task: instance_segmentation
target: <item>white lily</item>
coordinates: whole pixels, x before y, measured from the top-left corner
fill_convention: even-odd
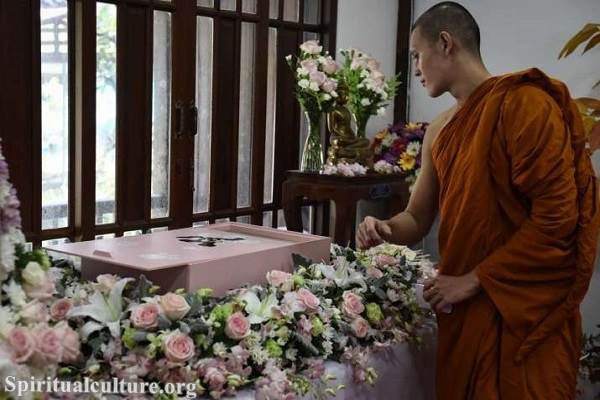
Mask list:
[[[334,281],[338,287],[345,288],[352,284],[357,284],[366,289],[366,285],[363,275],[352,268],[351,269],[350,263],[343,256],[339,256],[334,263],[335,267],[331,265],[321,264],[319,265],[319,269],[325,277]]]
[[[68,317],[89,317],[95,321],[88,321],[81,329],[81,335],[84,342],[90,334],[103,328],[108,327],[113,337],[117,338],[120,337],[120,323],[123,311],[122,293],[127,283],[133,280],[133,278],[125,278],[118,281],[112,288],[107,297],[99,291],[95,291],[91,297],[89,303],[81,306],[75,307],[68,313]]]
[[[248,290],[241,295],[239,299],[246,303],[245,310],[248,314],[248,319],[251,324],[257,324],[272,318],[272,308],[279,305],[275,292],[271,291],[267,297],[261,301],[253,290]]]

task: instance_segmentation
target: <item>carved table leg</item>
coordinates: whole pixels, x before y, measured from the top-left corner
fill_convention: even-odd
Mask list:
[[[297,195],[295,192],[294,187],[286,182],[284,182],[282,189],[282,203],[287,229],[291,231],[302,232],[303,228],[301,211],[302,195]]]

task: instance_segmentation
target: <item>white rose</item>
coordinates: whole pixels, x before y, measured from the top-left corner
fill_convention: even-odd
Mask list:
[[[298,75],[303,76],[307,76],[309,73],[309,71],[303,68],[299,67],[298,69],[297,67],[297,71]]]
[[[300,45],[300,49],[306,53],[309,54],[320,54],[322,50],[322,46],[320,46],[318,41],[314,40],[309,40]]]
[[[309,85],[309,81],[307,79],[303,79],[299,81],[298,84],[301,88],[306,89]]]
[[[331,99],[331,96],[328,94],[326,93],[322,96],[323,100],[327,101]]]
[[[284,58],[288,61],[291,61],[292,57],[292,55],[288,55]]]
[[[311,83],[310,81],[309,87],[312,91],[316,91],[315,92],[319,90],[319,84],[313,81]]]
[[[370,105],[371,103],[371,102],[368,98],[365,98],[361,99],[361,105],[366,106]]]
[[[382,115],[385,113],[385,109],[384,107],[380,107],[379,109],[378,107],[377,114],[377,115],[381,116]]]
[[[40,286],[45,282],[47,278],[46,273],[38,263],[32,261],[27,264],[25,268],[22,272],[22,276],[25,281],[26,282],[33,286]]]

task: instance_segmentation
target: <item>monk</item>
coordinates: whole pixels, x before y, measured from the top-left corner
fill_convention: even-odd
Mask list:
[[[438,332],[436,390],[438,399],[533,400],[574,399],[580,349],[581,325],[579,305],[585,294],[593,271],[600,218],[597,187],[581,119],[565,85],[534,69],[502,76],[491,76],[481,60],[479,28],[472,15],[458,3],[446,2],[433,6],[415,22],[411,36],[411,49],[415,64],[415,73],[432,98],[448,92],[456,99],[456,105],[436,118],[430,126],[424,139],[422,169],[406,210],[386,221],[368,217],[358,227],[356,240],[359,248],[367,248],[385,241],[408,245],[417,243],[427,234],[438,213],[440,259],[437,277],[426,282],[424,297],[437,312]]]

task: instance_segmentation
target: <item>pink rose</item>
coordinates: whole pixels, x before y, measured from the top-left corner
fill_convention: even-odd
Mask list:
[[[204,379],[204,381],[208,383],[210,390],[221,390],[226,381],[226,379],[222,372],[218,369],[214,367],[209,367],[206,372]]]
[[[367,334],[370,326],[366,320],[360,317],[358,317],[354,319],[355,320],[351,323],[351,327],[353,332],[356,337],[360,338],[364,338]]]
[[[301,315],[301,316],[297,323],[300,333],[305,336],[309,336],[311,335],[312,325],[311,321],[308,320],[305,315]]]
[[[300,45],[300,49],[306,53],[309,54],[319,54],[322,50],[322,46],[320,46],[318,41],[316,40],[308,40]]]
[[[34,356],[38,364],[41,365],[49,363],[56,363],[60,361],[62,357],[63,348],[61,343],[62,339],[56,331],[45,324],[39,324],[33,328],[32,333],[36,342],[36,350]]]
[[[266,277],[269,284],[277,288],[282,288],[282,290],[287,291],[291,290],[292,282],[292,274],[282,271],[278,270],[275,270],[268,272]]]
[[[21,363],[27,362],[32,356],[36,347],[36,342],[34,337],[27,329],[19,327],[14,327],[10,332],[8,336],[7,341],[12,350],[14,362]]]
[[[131,321],[134,327],[137,328],[146,330],[154,328],[158,326],[158,322],[159,308],[157,304],[151,303],[144,303],[135,307],[131,315]]]
[[[309,76],[310,80],[320,86],[324,83],[327,78],[325,74],[322,72],[318,71],[314,71],[309,74]]]
[[[307,70],[310,75],[311,72],[315,72],[318,71],[318,65],[316,61],[311,59],[307,59],[300,62],[300,66],[306,70]]]
[[[45,300],[50,299],[53,295],[55,291],[55,287],[53,282],[48,278],[46,277],[40,285],[32,285],[28,283],[23,283],[23,288],[27,296],[32,299]]]
[[[329,93],[337,89],[337,82],[331,79],[326,79],[321,86],[324,91]]]
[[[160,305],[167,318],[173,321],[179,320],[185,316],[190,309],[190,307],[186,301],[182,296],[172,293],[168,293],[160,297]]]
[[[302,288],[297,291],[298,301],[305,307],[308,312],[313,312],[317,311],[320,304],[320,300],[311,292],[304,288]]]
[[[381,267],[387,265],[396,265],[399,261],[394,257],[387,255],[383,254],[379,254],[374,257],[374,261],[377,266]]]
[[[343,293],[342,299],[343,297],[342,312],[349,317],[354,318],[361,314],[364,310],[364,305],[363,305],[361,297],[352,292],[347,291]]]
[[[54,328],[60,338],[62,338],[62,346],[63,350],[62,355],[62,362],[73,363],[77,361],[80,356],[80,338],[78,333],[71,328],[66,321],[60,321]]]
[[[368,277],[378,279],[382,277],[384,275],[382,271],[377,268],[373,267],[368,267],[366,273]]]
[[[246,317],[242,314],[244,313],[238,311],[228,317],[225,329],[225,333],[228,337],[232,339],[239,340],[245,337],[248,333],[250,329],[250,324]]]
[[[49,318],[46,305],[42,303],[38,300],[34,300],[24,305],[20,313],[20,314],[26,323],[31,323],[48,322]]]
[[[68,312],[69,312],[73,305],[71,300],[67,298],[63,298],[58,300],[54,302],[50,308],[50,315],[54,321],[58,321],[62,320],[66,318]]]
[[[166,337],[163,342],[163,351],[167,359],[172,362],[179,363],[183,363],[189,361],[194,355],[194,342],[189,336],[175,331]]]
[[[324,64],[323,62],[322,68],[325,73],[330,75],[336,72],[338,68],[338,65],[330,56],[326,58]]]

